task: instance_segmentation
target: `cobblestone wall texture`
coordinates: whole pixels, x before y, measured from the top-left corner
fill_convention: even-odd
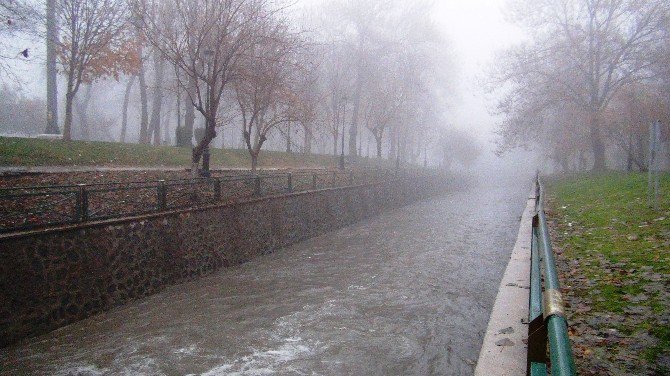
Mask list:
[[[96,223],[64,228],[0,236],[0,346],[5,346],[26,337],[41,334],[142,297],[154,294],[169,286],[205,275],[221,268],[246,262],[257,256],[273,252],[284,246],[348,225],[386,210],[437,194],[445,189],[446,183],[440,178],[420,178],[262,198],[233,204]]]

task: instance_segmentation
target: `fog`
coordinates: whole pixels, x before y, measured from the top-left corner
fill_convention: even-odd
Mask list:
[[[626,138],[645,138],[646,125],[632,130],[625,115],[617,110],[627,105],[647,106],[639,121],[642,125],[667,117],[666,64],[647,63],[652,50],[665,51],[667,30],[662,23],[646,25],[654,39],[630,54],[640,61],[631,73],[632,62],[612,62],[616,87],[606,88],[596,108],[578,103],[589,77],[573,77],[574,86],[561,93],[558,85],[541,81],[549,77],[560,80],[547,64],[537,75],[519,70],[517,62],[543,53],[532,50],[556,39],[555,51],[577,51],[560,71],[577,75],[589,52],[562,39],[558,30],[551,31],[551,10],[557,4],[540,5],[524,0],[453,0],[440,2],[312,0],[294,2],[246,1],[245,6],[263,8],[293,44],[281,74],[292,93],[302,90],[301,105],[284,101],[280,104],[294,113],[276,111],[278,103],[264,104],[274,108],[273,116],[282,118],[273,125],[243,124],[244,108],[238,108],[241,80],[212,81],[217,73],[234,76],[240,72],[216,66],[206,73],[203,56],[183,56],[184,51],[173,51],[164,31],[146,19],[159,16],[146,10],[161,6],[168,15],[171,2],[136,0],[119,12],[119,42],[130,43],[144,37],[140,52],[146,97],[135,81],[137,67],[122,66],[102,67],[89,85],[90,67],[81,68],[85,76],[70,105],[66,104],[68,30],[61,25],[58,83],[58,124],[69,131],[64,138],[135,142],[183,146],[249,149],[252,159],[261,149],[336,155],[341,138],[348,155],[378,156],[420,164],[423,159],[432,165],[443,165],[444,148],[431,140],[448,139],[450,132],[466,133],[478,143],[479,156],[478,163],[495,166],[517,159],[530,161],[531,169],[542,163],[546,169],[589,169],[589,165],[644,169],[645,151],[626,144]],[[24,10],[3,6],[3,17],[9,21],[1,31],[1,76],[5,97],[11,94],[26,107],[25,100],[46,99],[44,3],[36,0],[15,3]],[[42,133],[39,117],[22,120],[29,129],[13,129],[4,118],[0,134],[13,135]],[[661,13],[662,2],[649,0],[624,9],[632,16]],[[560,135],[569,128],[555,120],[570,118],[579,131],[569,131],[575,136],[592,129],[579,140],[591,139],[593,150],[584,142],[563,140]],[[579,30],[588,0],[575,0],[566,20]],[[624,93],[633,89],[646,96],[656,96],[654,104],[625,103]],[[127,135],[121,136],[124,89],[128,88]],[[620,40],[636,37],[621,24],[603,32],[619,34]],[[225,55],[225,40],[218,44],[210,40],[205,50]],[[176,127],[184,120],[190,136],[180,142]],[[151,110],[152,124],[159,124],[159,133],[144,130]],[[599,127],[611,127],[612,133],[587,124],[596,112]],[[213,91],[221,96],[213,104],[201,98]],[[195,112],[190,122],[187,101],[195,98]],[[186,35],[189,25],[175,25],[178,35]],[[291,71],[285,65],[298,60],[305,62]],[[310,105],[296,113],[309,93]],[[244,128],[254,141],[247,146]],[[60,14],[57,23],[68,23],[68,18]],[[515,54],[522,45],[529,55]],[[668,139],[664,121],[662,139]],[[606,133],[605,141],[600,139],[595,133]],[[138,26],[129,19],[145,20]],[[152,142],[143,132],[155,134]],[[259,59],[240,63],[251,66]],[[31,103],[31,112],[42,103]],[[68,108],[72,108],[72,119],[67,119]],[[193,132],[202,127],[204,136]],[[626,48],[613,45],[611,51]],[[522,154],[533,149],[534,155]]]
[[[499,355],[517,358],[519,370],[531,364],[517,352],[547,345],[526,341],[529,294],[545,291],[554,338],[569,338],[563,312],[577,314],[571,333],[577,361],[594,373],[613,368],[613,358],[625,354],[624,370],[641,361],[646,373],[668,368],[665,332],[648,331],[668,323],[655,307],[667,302],[667,219],[667,173],[670,169],[670,0],[0,0],[0,194],[1,285],[0,374],[109,374],[471,374],[491,357],[495,368],[517,368]],[[559,341],[559,362],[545,361],[568,371],[574,367],[569,341]],[[564,308],[556,274],[564,281]]]

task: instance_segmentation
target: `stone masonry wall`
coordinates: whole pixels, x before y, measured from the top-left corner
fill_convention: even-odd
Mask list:
[[[0,346],[5,346],[29,336],[41,334],[139,298],[156,293],[169,286],[208,274],[220,268],[239,264],[297,242],[348,225],[386,210],[437,194],[445,189],[445,178],[419,178],[261,198],[231,204],[94,223],[4,236],[0,237]]]

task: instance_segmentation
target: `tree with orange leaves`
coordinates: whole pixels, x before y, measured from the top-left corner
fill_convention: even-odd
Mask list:
[[[60,62],[67,79],[65,119],[63,130],[63,139],[67,141],[72,139],[73,102],[82,83],[90,83],[97,79],[104,77],[112,77],[118,80],[119,74],[133,71],[138,66],[140,59],[136,54],[137,49],[132,40],[132,35],[128,33],[128,15],[126,2],[122,0],[59,0],[56,9],[61,38],[58,42]]]

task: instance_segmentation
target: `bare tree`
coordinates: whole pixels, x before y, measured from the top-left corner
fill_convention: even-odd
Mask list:
[[[256,171],[260,152],[269,132],[279,125],[301,120],[298,112],[300,108],[298,88],[302,67],[299,54],[302,44],[298,35],[290,31],[288,26],[284,20],[278,19],[266,18],[263,23],[259,23],[257,40],[251,47],[246,55],[241,68],[240,79],[235,82],[235,91],[242,119],[244,139],[251,158],[251,165],[252,171]]]
[[[203,115],[206,121],[203,139],[198,140],[192,154],[192,172],[196,174],[198,165],[203,155],[217,134],[218,112],[226,87],[239,75],[239,62],[250,47],[256,42],[257,36],[255,30],[258,24],[262,19],[271,15],[266,0],[175,0],[168,3],[156,0],[134,0],[133,8],[148,40],[170,63],[178,68],[183,74],[178,76],[181,87],[185,89],[193,106]],[[207,172],[209,168],[207,157],[203,161],[203,170]]]
[[[651,64],[647,58],[650,50],[662,36],[661,27],[667,18],[667,3],[657,0],[627,0],[613,1],[591,0],[519,0],[512,4],[513,18],[520,24],[528,28],[533,38],[530,43],[508,50],[497,76],[498,83],[510,83],[516,86],[500,103],[503,111],[516,118],[522,118],[513,113],[528,107],[522,104],[532,102],[539,110],[568,101],[573,103],[588,115],[587,127],[590,138],[595,170],[606,169],[606,147],[603,135],[603,113],[621,88],[648,77]]]

